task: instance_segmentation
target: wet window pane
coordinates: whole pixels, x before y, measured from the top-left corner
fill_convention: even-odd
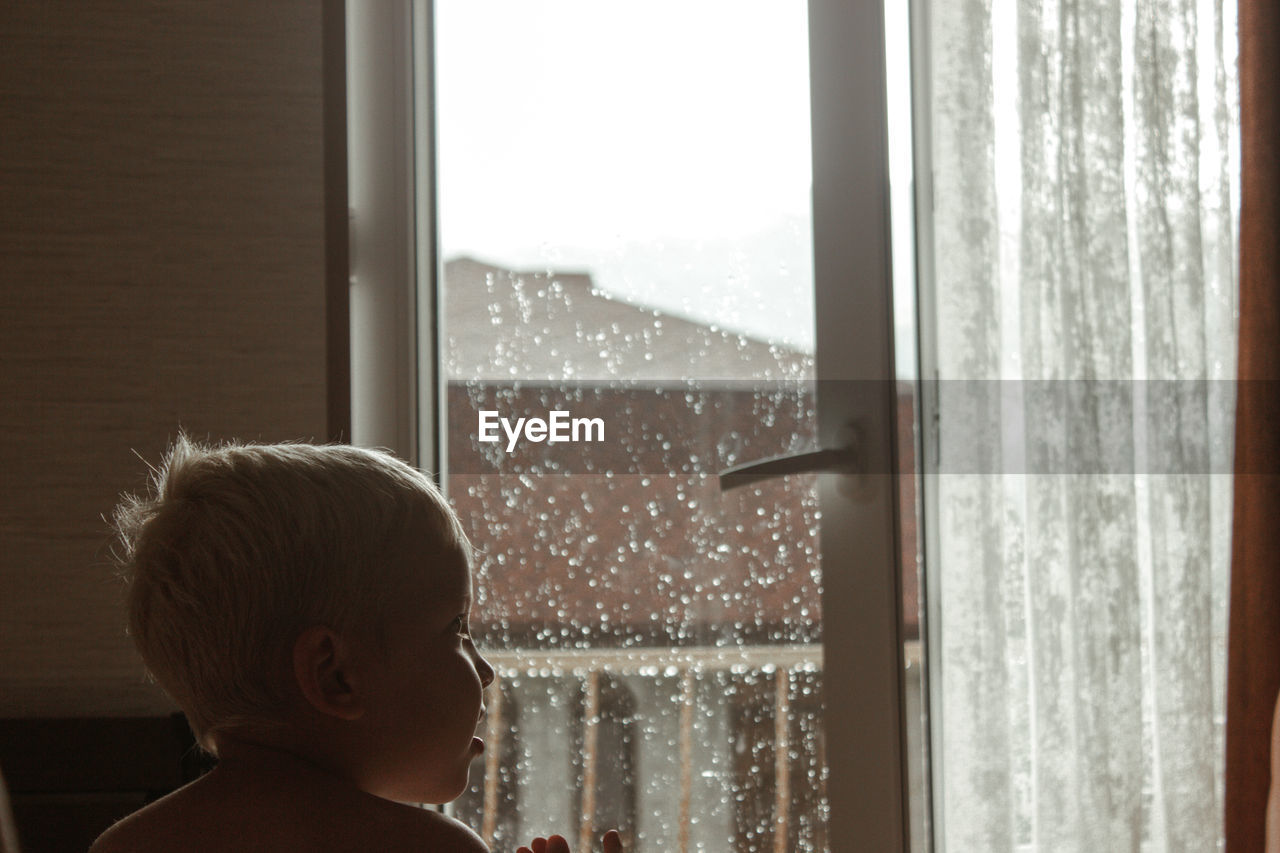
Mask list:
[[[558,832],[585,851],[610,827],[623,831],[627,851],[827,850],[822,700],[822,586],[815,477],[794,476],[722,493],[716,473],[734,465],[816,448],[806,9],[804,3],[539,4],[436,0],[439,217],[443,259],[441,359],[445,381],[446,488],[477,550],[474,632],[500,676],[488,699],[490,733],[457,811],[497,849],[511,849],[537,835]],[[905,451],[910,453],[913,403],[904,392]],[[914,583],[914,524],[905,533]],[[916,626],[916,595],[908,590],[909,624]],[[905,517],[914,518],[914,492],[907,488]]]

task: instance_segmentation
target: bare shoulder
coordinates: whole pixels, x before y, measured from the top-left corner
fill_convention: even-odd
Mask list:
[[[420,853],[425,850],[438,851],[442,853],[489,853],[489,848],[473,830],[464,824],[437,811],[397,805],[398,812],[393,820],[383,821],[378,834],[385,850],[408,853]]]
[[[139,851],[143,849],[136,841],[129,841],[127,832],[120,829],[123,821],[114,825],[101,835],[90,848],[89,853],[132,853],[132,851]]]
[[[153,814],[145,808],[117,822],[103,833],[91,847],[89,853],[142,853],[142,851],[165,849],[160,822],[153,820]]]
[[[189,831],[183,830],[183,823],[192,816],[190,801],[199,798],[200,784],[193,783],[163,798],[120,820],[104,832],[90,848],[90,853],[141,853],[145,851],[179,851],[189,849],[192,843]]]
[[[220,781],[207,776],[117,822],[96,841],[89,853],[258,853],[288,853],[292,851],[356,853],[375,849],[384,853],[489,853],[488,848],[476,833],[462,823],[435,811],[401,804],[338,787],[291,789],[283,785],[269,791],[241,777],[225,777]]]

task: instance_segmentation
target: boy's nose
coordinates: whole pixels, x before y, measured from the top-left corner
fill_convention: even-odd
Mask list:
[[[495,679],[495,671],[485,658],[477,651],[475,654],[477,671],[484,687],[488,687]]]

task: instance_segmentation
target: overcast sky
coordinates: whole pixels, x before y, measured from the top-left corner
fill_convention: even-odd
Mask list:
[[[809,213],[811,177],[806,3],[789,0],[657,0],[636,5],[593,0],[438,0],[435,4],[441,240],[447,257],[464,254],[518,268],[589,270],[600,287],[613,295],[794,346],[811,348],[813,334]],[[892,163],[899,186],[909,173],[909,156]]]

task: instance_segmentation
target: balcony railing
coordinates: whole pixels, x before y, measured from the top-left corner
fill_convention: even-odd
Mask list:
[[[719,672],[772,677],[774,709],[774,798],[773,851],[783,853],[788,850],[792,768],[790,759],[791,681],[792,673],[815,673],[823,670],[823,647],[817,644],[798,645],[566,650],[511,650],[484,652],[498,676],[488,695],[487,724],[481,835],[487,844],[493,845],[498,823],[500,766],[503,738],[511,728],[505,719],[500,680],[523,677],[576,677],[583,681],[582,791],[576,850],[592,850],[598,774],[598,733],[601,720],[601,675],[679,678],[679,742],[680,784],[677,853],[689,853],[693,802],[695,689],[700,676]],[[903,649],[907,670],[920,666],[920,642],[911,640]]]

